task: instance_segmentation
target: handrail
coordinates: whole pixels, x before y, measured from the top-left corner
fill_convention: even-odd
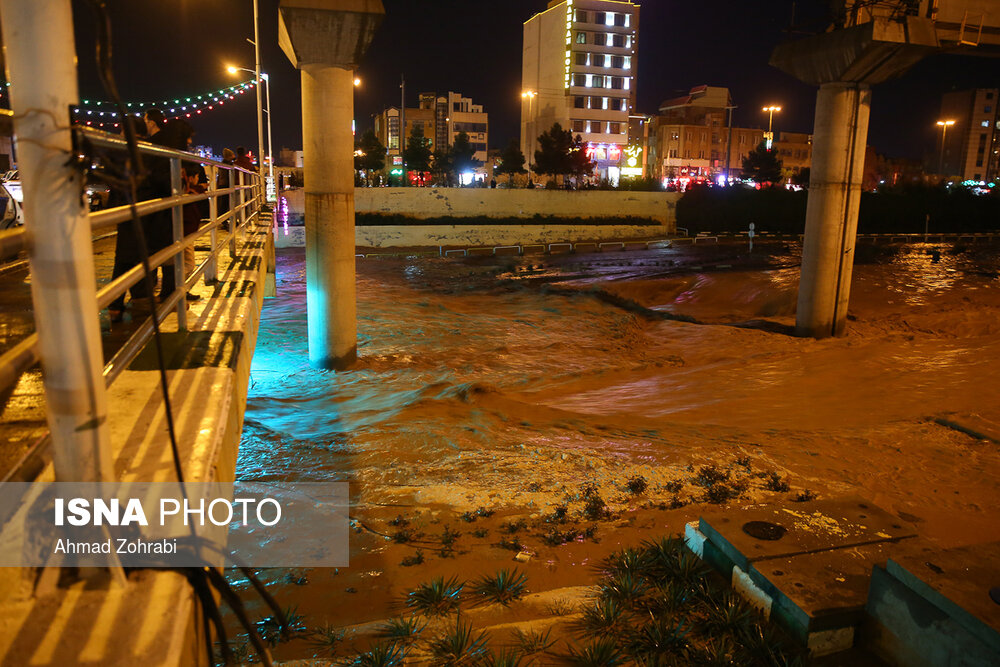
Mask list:
[[[167,210],[172,212],[174,232],[171,244],[154,252],[148,259],[151,269],[175,262],[175,290],[164,297],[154,314],[161,323],[173,309],[177,311],[178,329],[186,329],[186,293],[204,275],[208,282],[215,280],[219,253],[228,244],[231,254],[235,256],[237,238],[258,218],[266,196],[259,174],[209,158],[140,141],[138,150],[145,155],[170,159],[172,195],[135,203],[139,217]],[[23,373],[38,362],[37,332],[26,337],[0,356],[0,392],[13,386]],[[105,384],[110,385],[146,345],[154,332],[152,318],[147,318],[104,367]],[[98,309],[105,308],[146,276],[140,263],[98,289],[95,284]],[[180,170],[182,161],[208,166],[209,190],[202,194],[180,194]],[[127,205],[90,213],[87,218],[94,231],[104,229],[132,220],[133,208]],[[28,248],[29,235],[21,228],[0,231],[0,259],[4,259]],[[211,234],[211,249],[208,256],[186,277],[183,270],[183,251],[207,234]],[[182,206],[209,201],[209,215],[194,233],[184,236],[182,229]],[[84,137],[93,145],[126,151],[128,143],[120,137],[89,128],[80,128]],[[230,171],[230,187],[215,188],[219,169]],[[228,197],[229,211],[218,215],[218,197]],[[226,222],[230,223],[226,235],[218,235],[218,229]]]

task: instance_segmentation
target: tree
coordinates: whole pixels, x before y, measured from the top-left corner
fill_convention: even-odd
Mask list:
[[[482,162],[474,158],[475,149],[471,144],[468,136],[466,132],[462,131],[456,137],[454,142],[448,151],[450,172],[456,175],[470,171],[481,165]]]
[[[385,165],[386,150],[373,131],[369,129],[362,136],[358,144],[355,156],[355,170],[365,171],[367,184],[371,184],[372,174],[383,169]]]
[[[525,161],[525,157],[519,147],[517,140],[512,140],[501,153],[500,158],[501,162],[494,170],[498,175],[509,174],[508,184],[510,185],[513,175],[527,173],[527,171],[524,167]]]
[[[809,186],[811,175],[811,171],[810,167],[803,167],[793,174],[790,180],[794,184],[807,189]]]
[[[782,161],[778,158],[773,150],[767,150],[765,142],[762,142],[744,158],[742,165],[743,175],[760,184],[776,185],[782,178]]]
[[[535,171],[553,176],[564,175],[584,175],[592,172],[594,165],[584,150],[582,140],[579,135],[574,138],[571,132],[563,129],[559,123],[554,123],[550,129],[538,136],[539,149],[535,151]]]
[[[577,135],[573,140],[569,153],[567,162],[568,174],[578,177],[589,175],[594,171],[595,163],[587,156],[581,136]]]
[[[453,168],[451,160],[451,155],[449,151],[440,149],[433,152],[432,171],[436,184],[446,186],[451,186]]]
[[[415,124],[407,141],[404,152],[404,159],[409,170],[421,172],[425,172],[430,170],[432,154],[430,146],[430,140],[424,136],[423,124]]]

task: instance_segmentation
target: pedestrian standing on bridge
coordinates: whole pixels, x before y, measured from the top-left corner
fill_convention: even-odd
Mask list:
[[[189,148],[190,139],[193,135],[193,129],[190,124],[178,117],[162,124],[159,131],[150,135],[150,142],[168,148],[185,151]],[[148,234],[151,254],[174,244],[171,209],[150,214]],[[170,160],[166,158],[153,158],[149,170],[149,196],[143,198],[169,197],[173,195],[170,174]],[[160,301],[167,299],[176,289],[176,279],[172,257],[161,266],[162,278],[159,296]]]
[[[141,201],[172,196],[169,158],[146,156],[144,160],[147,174],[138,189],[137,200]],[[142,221],[143,227],[147,242],[147,250],[151,256],[173,242],[171,230],[172,226],[170,210],[165,210],[146,215]],[[147,128],[148,142],[167,147],[168,137],[163,132],[167,120],[158,108],[148,108],[145,113],[143,119]],[[174,289],[174,273],[172,260],[168,260],[159,267],[152,267],[152,279],[155,286],[158,268],[162,276],[160,296],[171,294]]]
[[[236,150],[236,157],[235,164],[236,166],[249,171],[254,171],[254,165],[252,160],[249,156],[246,148],[242,146],[238,146]]]
[[[118,224],[115,245],[115,255],[111,279],[114,280],[133,268],[141,262],[140,248],[134,221],[130,219]],[[125,294],[124,292],[109,305],[109,318],[112,323],[120,323],[124,320]],[[126,206],[129,202],[128,193],[120,186],[111,186],[107,204],[110,207]],[[146,139],[147,127],[143,120],[135,116],[126,116],[122,124],[122,134],[125,135],[125,123],[131,124],[137,140]],[[146,279],[142,278],[127,291],[132,302],[146,298],[148,293]]]
[[[217,189],[228,189],[236,181],[232,177],[232,169],[222,168],[218,170],[217,183]],[[218,204],[217,212],[220,217],[231,209],[231,195],[224,195],[217,198]],[[223,158],[222,162],[227,165],[233,165],[236,158],[235,152],[228,148],[223,149]],[[223,228],[228,231],[231,228],[228,220],[223,224]]]

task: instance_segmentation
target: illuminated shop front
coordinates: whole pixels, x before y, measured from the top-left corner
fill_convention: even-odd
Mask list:
[[[622,146],[616,144],[588,143],[585,151],[588,158],[596,164],[593,174],[600,180],[606,179],[614,186],[618,186],[621,174],[623,151]]]

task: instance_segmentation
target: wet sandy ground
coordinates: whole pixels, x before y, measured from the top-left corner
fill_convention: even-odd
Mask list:
[[[400,613],[399,601],[409,588],[440,573],[476,574],[511,565],[513,542],[536,554],[525,566],[535,591],[588,583],[593,563],[620,545],[680,529],[709,506],[702,473],[706,465],[728,474],[740,494],[727,505],[790,500],[807,491],[822,498],[859,494],[916,526],[923,537],[950,546],[1000,540],[998,446],[938,424],[935,415],[1000,425],[1000,395],[993,377],[1000,357],[1000,298],[997,249],[940,247],[941,261],[933,262],[926,246],[858,251],[847,337],[817,341],[791,337],[797,280],[797,247],[773,244],[748,257],[741,246],[563,256],[458,260],[388,259],[358,261],[360,364],[341,374],[313,371],[306,362],[303,252],[279,253],[278,298],[265,304],[237,476],[243,479],[349,480],[355,505],[350,569],[267,573],[279,597],[299,606],[311,625],[360,623]],[[615,510],[615,519],[592,521],[585,516],[587,483]],[[279,655],[305,657],[311,650],[300,642],[279,649]],[[582,537],[553,547],[552,531],[578,532]],[[642,494],[629,489],[630,478],[648,482]],[[442,554],[448,531],[462,533]],[[419,549],[424,563],[403,567]],[[565,522],[551,519],[565,507]]]

